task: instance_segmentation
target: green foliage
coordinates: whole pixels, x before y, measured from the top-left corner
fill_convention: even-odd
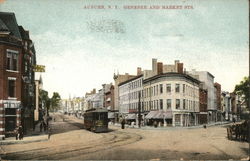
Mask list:
[[[59,109],[59,105],[61,98],[59,94],[60,93],[54,92],[53,91],[53,95],[50,100],[51,100],[51,110],[54,110],[52,111],[57,110]]]
[[[59,109],[59,105],[61,98],[58,92],[53,92],[53,96],[50,98],[49,99],[48,92],[44,90],[40,90],[39,93],[39,99],[40,101],[46,109],[48,111],[52,111],[57,110]]]
[[[237,94],[243,97],[243,98],[247,105],[247,108],[250,109],[249,105],[250,97],[250,84],[249,77],[244,77],[242,81],[241,81],[239,85],[238,83],[235,87],[235,90],[234,90],[236,93]]]
[[[48,95],[48,92],[44,90],[40,90],[39,93],[39,98],[40,102],[45,106],[43,107],[49,108],[50,104],[50,99]]]

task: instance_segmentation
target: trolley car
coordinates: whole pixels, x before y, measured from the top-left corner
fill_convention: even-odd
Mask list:
[[[108,111],[105,109],[101,109],[103,108],[98,109],[92,108],[94,109],[87,110],[84,114],[84,128],[91,131],[96,132],[107,132],[108,130]]]

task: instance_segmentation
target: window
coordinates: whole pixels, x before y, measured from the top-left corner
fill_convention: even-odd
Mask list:
[[[167,93],[169,93],[171,92],[171,84],[168,84],[166,85]]]
[[[153,95],[154,97],[156,92],[155,91],[155,85],[153,88]]]
[[[160,101],[156,100],[156,109],[159,109],[159,102]]]
[[[160,109],[163,109],[163,101],[164,100],[160,99]]]
[[[163,84],[160,84],[160,94],[163,93]]]
[[[183,93],[185,93],[185,84],[183,84]]]
[[[156,95],[158,95],[158,84],[156,87]]]
[[[176,109],[179,109],[180,107],[180,99],[176,99]]]
[[[171,109],[171,99],[167,99],[167,109]]]
[[[187,108],[186,107],[186,101],[187,100],[183,99],[183,109]]]
[[[15,97],[15,80],[10,79],[12,80],[8,80],[8,96],[11,97]]]
[[[18,64],[18,53],[17,51],[9,50],[7,48],[7,64],[6,69],[9,70],[17,71],[18,69],[17,70]]]
[[[180,91],[180,84],[176,84],[175,91],[175,92],[179,93]]]

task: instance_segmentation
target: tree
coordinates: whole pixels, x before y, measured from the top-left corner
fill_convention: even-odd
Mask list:
[[[53,95],[50,100],[51,100],[51,110],[50,108],[51,111],[58,110],[59,109],[59,105],[61,98],[58,92],[53,92]]]
[[[246,102],[248,110],[249,108],[250,110],[249,100],[250,102],[250,84],[249,77],[244,77],[242,81],[241,81],[239,85],[238,83],[235,87],[234,93],[235,92],[240,96],[242,96],[243,100]]]
[[[50,101],[51,103],[49,96],[48,97],[48,92],[44,90],[40,90],[39,93],[39,101],[46,110],[48,115],[48,110],[50,106]]]

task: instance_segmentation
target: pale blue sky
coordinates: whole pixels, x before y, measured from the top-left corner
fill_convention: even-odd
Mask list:
[[[50,92],[57,91],[64,97],[73,96],[83,96],[85,93],[93,88],[101,89],[101,84],[113,82],[113,76],[114,70],[123,73],[127,72],[131,74],[135,74],[137,65],[147,70],[151,68],[151,59],[156,58],[165,64],[173,64],[175,59],[179,59],[187,70],[195,69],[208,71],[215,76],[215,80],[221,84],[223,90],[232,91],[235,84],[239,82],[244,76],[248,75],[249,32],[248,11],[248,0],[202,0],[204,1],[184,0],[175,1],[167,0],[111,0],[107,1],[101,0],[41,0],[37,1],[31,0],[7,0],[2,4],[0,4],[0,11],[15,12],[18,23],[29,31],[37,52],[37,63],[46,66],[46,73],[43,73],[44,84],[44,88]],[[192,5],[194,9],[186,10],[129,10],[123,9],[123,5]],[[102,26],[106,27],[109,22],[116,22],[123,32],[97,32],[94,27],[94,31],[90,24],[98,27]],[[83,9],[85,5],[95,5],[117,5],[119,9],[107,9],[103,10],[93,9]]]

